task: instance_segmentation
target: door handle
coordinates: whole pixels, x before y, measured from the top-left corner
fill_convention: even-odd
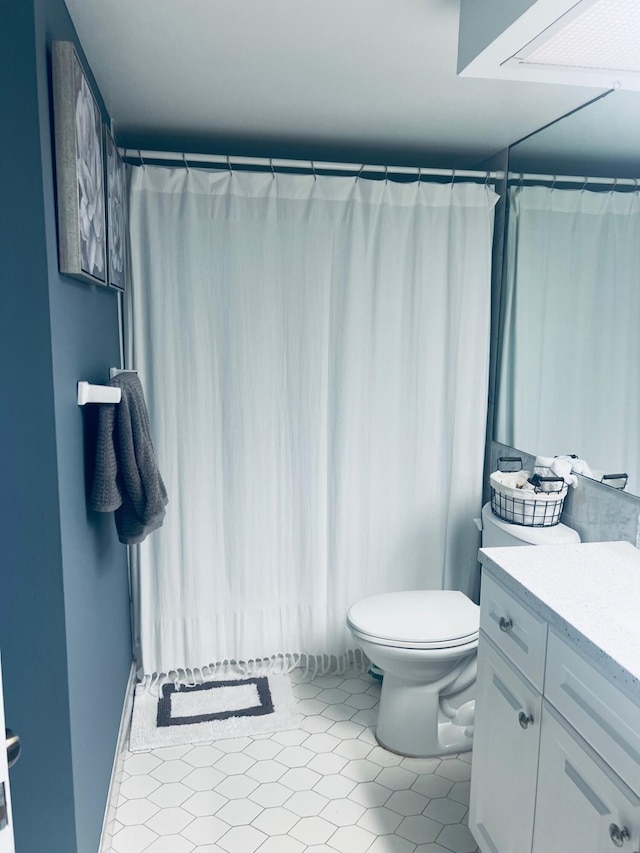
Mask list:
[[[21,753],[21,746],[20,737],[10,729],[5,729],[6,747],[7,760],[9,768],[15,764],[19,758]]]

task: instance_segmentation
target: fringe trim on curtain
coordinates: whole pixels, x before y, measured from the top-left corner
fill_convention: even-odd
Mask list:
[[[326,655],[284,654],[244,661],[227,660],[198,667],[173,670],[166,672],[145,674],[138,670],[136,692],[152,691],[159,693],[163,684],[170,683],[181,685],[194,686],[210,679],[238,678],[259,675],[295,673],[295,682],[309,681],[319,676],[329,674],[341,674],[350,669],[366,672],[371,663],[361,649],[351,649],[340,655]]]

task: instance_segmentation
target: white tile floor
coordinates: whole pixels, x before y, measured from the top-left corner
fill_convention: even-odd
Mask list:
[[[171,747],[135,754],[125,751],[119,758],[101,853],[337,853],[473,853],[477,847],[466,825],[468,805],[471,753],[439,759],[405,759],[378,746],[373,735],[380,687],[369,675],[357,672],[323,676],[307,682],[297,671],[291,676],[303,721],[301,729],[272,734],[218,741],[210,745]]]

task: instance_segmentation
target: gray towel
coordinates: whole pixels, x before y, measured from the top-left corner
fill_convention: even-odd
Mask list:
[[[150,433],[148,416],[141,383],[136,373],[122,373],[113,378],[108,385],[121,388],[122,395],[120,404],[101,404],[99,415],[95,474],[90,503],[91,508],[100,512],[115,511],[115,522],[120,542],[130,545],[142,542],[148,534],[162,525],[168,500],[165,487],[157,467]]]

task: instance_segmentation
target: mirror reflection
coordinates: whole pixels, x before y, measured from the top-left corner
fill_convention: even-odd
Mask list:
[[[640,495],[640,128],[640,93],[615,91],[510,149],[509,197],[501,317],[501,342],[495,439],[538,456],[575,454],[584,473],[620,489],[626,483],[616,475],[628,474],[627,491]]]

